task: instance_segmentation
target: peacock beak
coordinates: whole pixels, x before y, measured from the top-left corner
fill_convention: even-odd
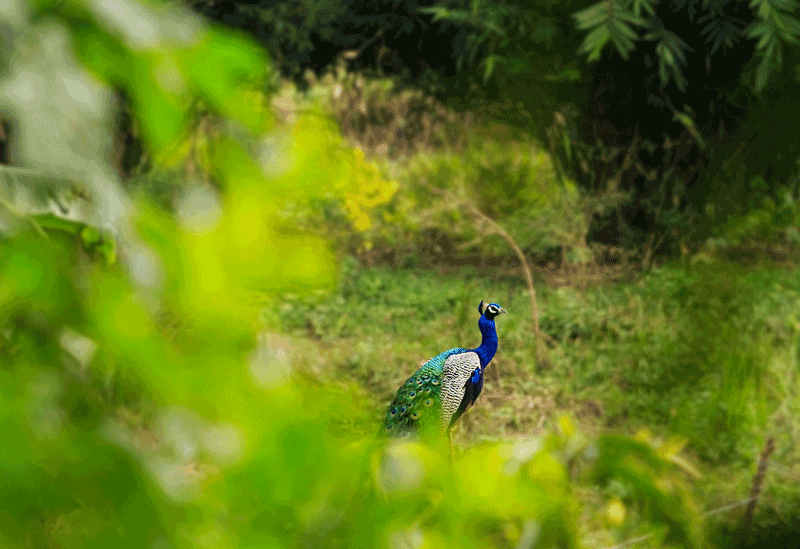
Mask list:
[[[506,310],[501,307],[499,309],[501,314],[503,313],[508,314]]]

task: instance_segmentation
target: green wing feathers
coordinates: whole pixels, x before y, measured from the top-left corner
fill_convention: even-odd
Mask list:
[[[391,436],[404,436],[417,434],[421,431],[426,431],[440,429],[442,424],[441,420],[442,406],[441,397],[443,364],[450,355],[468,351],[459,348],[450,350],[434,357],[427,362],[400,387],[387,412],[385,424],[385,433]]]

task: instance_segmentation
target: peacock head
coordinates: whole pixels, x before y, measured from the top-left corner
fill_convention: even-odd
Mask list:
[[[478,310],[483,316],[490,320],[503,313],[507,313],[508,312],[498,305],[494,303],[490,303],[484,307],[484,303],[482,300],[479,305]]]

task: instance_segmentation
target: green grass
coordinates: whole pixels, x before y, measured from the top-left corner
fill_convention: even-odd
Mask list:
[[[755,458],[768,433],[779,437],[776,459],[797,472],[800,460],[795,449],[800,429],[796,382],[800,301],[800,273],[792,269],[764,266],[745,269],[726,263],[658,268],[634,283],[603,284],[580,291],[570,287],[551,288],[539,281],[538,291],[542,330],[550,336],[544,364],[536,364],[531,331],[530,301],[522,281],[467,266],[455,272],[362,268],[348,258],[339,286],[333,293],[284,297],[283,327],[295,338],[312,340],[328,359],[323,374],[328,379],[354,382],[368,395],[376,426],[395,390],[424,360],[448,348],[479,344],[477,303],[482,299],[499,303],[511,313],[498,319],[499,351],[489,370],[483,396],[458,427],[455,439],[462,449],[487,440],[512,438],[550,428],[559,413],[571,413],[584,431],[614,430],[630,434],[643,427],[662,437],[680,435],[707,474],[697,486],[704,496],[699,501],[722,502],[745,497]],[[768,486],[764,496],[780,509],[798,497],[797,491]]]

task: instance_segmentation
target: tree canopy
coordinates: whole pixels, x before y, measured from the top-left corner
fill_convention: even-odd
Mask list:
[[[714,232],[707,210],[737,215],[792,186],[798,147],[791,105],[799,89],[796,74],[797,39],[799,31],[795,0],[711,1],[604,0],[600,2],[414,1],[353,2],[346,0],[298,0],[282,3],[264,0],[254,3],[198,1],[194,8],[228,25],[249,30],[275,53],[280,70],[301,80],[304,70],[322,71],[346,51],[352,70],[394,75],[409,85],[420,87],[458,108],[484,107],[504,120],[525,128],[547,143],[559,159],[562,172],[597,194],[625,192],[629,198],[595,219],[594,238],[632,245],[646,235],[678,231],[701,240]],[[670,236],[665,244],[676,246],[678,241]],[[775,154],[764,155],[754,152],[768,149]],[[750,184],[761,177],[766,186]]]

